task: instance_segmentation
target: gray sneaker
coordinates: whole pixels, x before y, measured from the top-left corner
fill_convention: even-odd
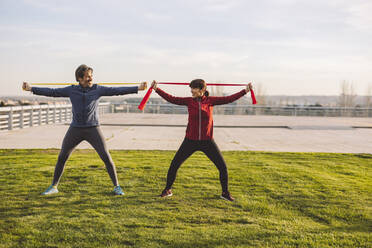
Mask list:
[[[54,186],[52,185],[48,187],[42,194],[42,195],[46,195],[55,194],[59,192],[57,188],[57,186]]]
[[[119,186],[115,186],[113,191],[115,195],[124,195],[124,193],[121,187],[118,185]]]

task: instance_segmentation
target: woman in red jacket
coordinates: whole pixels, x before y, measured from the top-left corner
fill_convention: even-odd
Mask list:
[[[252,89],[252,83],[248,84],[246,89],[242,90],[235,94],[223,97],[217,97],[209,96],[209,92],[206,89],[206,84],[204,80],[200,79],[194,79],[189,85],[191,89],[192,97],[176,97],[168,94],[159,88],[158,89],[156,81],[153,81],[152,88],[163,98],[167,101],[174,104],[187,106],[189,115],[186,136],[183,142],[174,157],[168,170],[166,187],[162,192],[161,197],[167,197],[172,196],[172,192],[171,188],[175,180],[177,172],[182,163],[196,151],[203,151],[211,161],[215,164],[219,171],[220,182],[222,187],[222,193],[221,198],[231,201],[235,201],[228,190],[228,176],[226,164],[219,149],[216,144],[213,138],[213,119],[212,114],[214,105],[220,105],[230,103],[242,97]]]

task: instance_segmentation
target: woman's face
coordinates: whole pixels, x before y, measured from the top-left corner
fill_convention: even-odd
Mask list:
[[[205,91],[206,91],[206,89],[192,88],[191,89],[192,97],[195,98],[203,96]]]

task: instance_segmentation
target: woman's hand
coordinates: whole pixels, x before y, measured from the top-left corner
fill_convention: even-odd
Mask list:
[[[251,89],[252,91],[253,87],[252,83],[248,83],[250,84],[247,84],[246,91],[247,93],[250,92]]]
[[[32,87],[26,82],[23,82],[22,87],[23,90],[27,91],[31,91]]]
[[[143,82],[139,85],[138,90],[146,90],[147,88],[147,82]]]
[[[157,83],[154,79],[151,85],[151,86],[155,91],[157,88]]]

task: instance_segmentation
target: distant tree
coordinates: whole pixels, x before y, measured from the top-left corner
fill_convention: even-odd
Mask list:
[[[257,104],[260,105],[266,105],[267,103],[267,98],[266,89],[262,83],[260,82],[261,83],[257,83],[253,84],[254,88],[255,96],[256,94]]]
[[[223,94],[224,87],[222,86],[208,86],[208,90],[211,96],[223,96],[224,92]]]
[[[369,108],[372,106],[372,84],[369,84],[367,88],[367,92],[365,93],[367,93],[365,97],[365,105],[368,109]]]
[[[210,96],[222,96],[224,95],[223,90],[224,90],[223,88],[225,87],[221,86],[208,86],[208,89]],[[223,114],[224,109],[222,108],[216,107],[218,108],[214,108],[214,113],[217,114]],[[218,83],[220,83],[219,81]]]
[[[357,96],[355,92],[355,88],[353,83],[348,82],[348,81],[345,80],[341,82],[341,92],[339,98],[339,106],[344,107],[351,107],[355,106],[355,101]]]

